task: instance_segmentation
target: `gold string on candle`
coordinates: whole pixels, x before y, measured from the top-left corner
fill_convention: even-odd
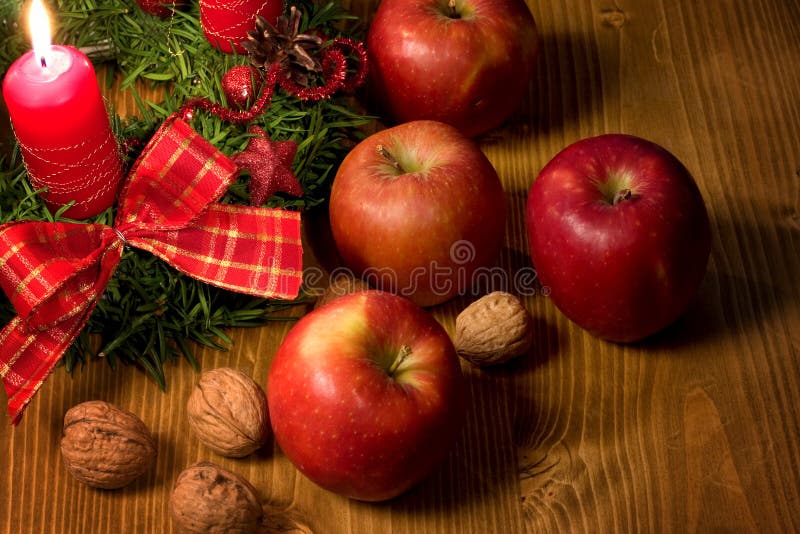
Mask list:
[[[42,0],[34,0],[28,12],[33,49],[14,61],[6,74],[3,83],[3,94],[31,183],[40,190],[49,208],[54,211],[70,203],[74,203],[63,215],[79,219],[97,215],[114,203],[122,176],[122,164],[116,140],[113,135],[93,67],[86,55],[73,47],[52,45],[50,21]]]

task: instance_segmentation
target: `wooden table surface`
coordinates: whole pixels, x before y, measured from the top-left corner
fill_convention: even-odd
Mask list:
[[[197,460],[212,460],[250,479],[264,498],[279,509],[274,524],[319,533],[648,531],[655,532],[800,532],[800,128],[800,4],[795,0],[528,0],[543,37],[537,74],[520,114],[480,143],[502,178],[511,209],[501,264],[510,274],[530,265],[524,233],[524,205],[529,187],[542,166],[564,146],[583,137],[610,132],[637,134],[665,146],[682,160],[695,176],[709,209],[713,235],[712,261],[695,303],[676,324],[646,342],[626,347],[597,340],[567,321],[543,294],[524,299],[535,320],[535,344],[529,354],[506,366],[481,372],[464,365],[469,391],[468,422],[455,448],[437,472],[408,494],[383,504],[360,504],[320,490],[297,472],[274,444],[244,460],[226,460],[206,450],[187,430],[185,402],[198,377],[184,361],[170,366],[167,394],[135,367],[114,372],[97,360],[70,377],[60,368],[43,387],[18,428],[12,428],[5,410],[0,417],[0,531],[9,533],[172,532],[167,496],[179,471]],[[58,447],[63,415],[74,403],[101,398],[139,414],[156,435],[159,451],[157,465],[148,475],[120,491],[99,491],[82,486],[67,475]],[[203,369],[227,366],[243,369],[264,385],[272,357],[290,324],[278,323],[261,329],[234,331],[235,344],[228,353],[203,351],[200,359]],[[469,302],[463,297],[431,310],[452,334],[456,314]],[[353,11],[367,17],[377,2],[351,2]],[[135,109],[129,95],[110,93],[121,110]],[[309,250],[308,266],[317,261]]]

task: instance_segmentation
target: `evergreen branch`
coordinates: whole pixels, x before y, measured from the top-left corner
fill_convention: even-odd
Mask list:
[[[303,300],[283,301],[251,297],[207,285],[182,274],[146,252],[127,248],[115,273],[84,330],[62,360],[68,372],[98,352],[115,370],[119,363],[139,365],[163,388],[166,384],[164,363],[182,355],[194,368],[198,367],[190,342],[223,350],[231,343],[225,328],[261,326],[269,321],[291,319],[283,313]],[[158,126],[190,96],[204,96],[216,102],[225,102],[220,79],[231,66],[248,63],[245,56],[221,54],[206,41],[200,27],[197,3],[165,20],[144,13],[131,0],[52,0],[49,11],[57,17],[55,42],[105,51],[92,62],[110,61],[125,91],[131,91],[140,111],[137,117],[123,119],[112,113],[111,125],[119,140],[139,140],[142,147]],[[277,194],[268,200],[267,206],[305,210],[325,202],[336,167],[352,145],[363,137],[361,128],[371,119],[357,112],[340,99],[305,103],[277,90],[266,113],[255,122],[277,140],[294,139],[299,145],[293,168],[305,191],[300,199]],[[29,183],[18,149],[0,160],[0,223],[16,220],[60,220],[59,214],[51,214]],[[361,29],[351,23],[356,20],[337,3],[302,0],[295,3],[304,13],[304,27],[314,27],[331,37],[341,34],[359,38]],[[0,1],[0,72],[30,47],[19,20],[21,0]],[[197,113],[191,126],[227,155],[243,150],[250,136],[244,126],[229,125],[210,115]],[[221,202],[249,204],[247,177],[240,177],[229,189]],[[137,90],[143,82],[163,88],[163,100],[157,103],[143,101]],[[16,314],[6,297],[0,294],[0,324],[6,324]],[[112,207],[91,220],[111,226],[115,215]],[[126,154],[129,165],[138,154]]]

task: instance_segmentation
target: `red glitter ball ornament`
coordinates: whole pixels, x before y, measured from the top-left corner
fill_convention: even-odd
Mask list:
[[[251,66],[242,65],[233,67],[224,74],[221,80],[221,84],[224,94],[229,106],[241,109],[247,109],[254,103],[263,83],[262,76],[259,70]]]
[[[175,8],[178,0],[135,0],[141,9],[149,14],[163,18],[170,16]]]

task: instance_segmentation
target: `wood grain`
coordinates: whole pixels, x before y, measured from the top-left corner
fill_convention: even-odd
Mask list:
[[[543,37],[538,70],[519,115],[479,141],[503,180],[511,210],[501,265],[509,277],[530,269],[524,230],[524,199],[539,169],[564,146],[583,137],[609,132],[623,132],[647,137],[674,152],[693,173],[708,205],[713,229],[712,260],[696,301],[680,321],[648,341],[626,347],[602,342],[581,331],[560,314],[540,289],[524,300],[535,319],[535,348],[519,361],[491,370],[464,369],[470,392],[468,422],[451,455],[434,475],[404,496],[384,504],[361,504],[327,493],[300,476],[275,446],[244,460],[226,460],[206,451],[188,431],[184,404],[198,376],[182,361],[172,366],[166,395],[135,367],[114,372],[96,360],[70,377],[59,369],[45,385],[17,428],[11,428],[6,413],[0,415],[0,527],[1,533],[173,532],[167,509],[168,493],[179,471],[197,460],[212,460],[249,478],[275,509],[272,526],[316,533],[427,532],[800,532],[800,415],[800,69],[800,3],[782,0],[560,0],[528,2]],[[98,397],[138,413],[158,438],[159,458],[154,471],[124,490],[109,492],[86,489],[67,475],[57,446],[64,412],[73,404]],[[232,331],[235,344],[228,353],[200,351],[203,369],[227,366],[243,369],[264,385],[272,356],[291,324],[279,322],[260,329]],[[451,333],[457,313],[471,300],[465,296],[431,310]],[[107,96],[123,111],[136,109],[129,94],[112,92]],[[347,3],[364,18],[374,11],[376,0]],[[309,242],[309,264],[318,261]]]

